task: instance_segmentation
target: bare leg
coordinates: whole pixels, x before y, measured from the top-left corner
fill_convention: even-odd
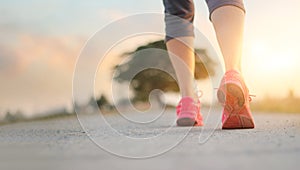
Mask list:
[[[223,6],[213,10],[215,11],[211,14],[211,18],[216,32],[217,37],[224,59],[225,63],[226,71],[231,71],[226,73],[221,82],[220,86],[218,90],[218,98],[220,102],[224,104],[224,108],[222,116],[222,129],[233,129],[254,128],[255,124],[252,116],[249,104],[249,93],[241,75],[235,72],[236,71],[241,72],[241,64],[242,46],[243,38],[244,16],[245,15],[243,10],[237,7],[233,6]]]
[[[244,22],[244,18],[245,14],[240,8],[233,6],[222,6],[224,7],[217,8],[211,15],[212,22],[214,26],[216,33],[219,45],[221,49],[224,59],[226,71],[231,70],[236,70],[241,72],[241,59],[243,42]]]
[[[172,64],[175,70],[178,81],[179,86],[182,97],[187,97],[187,96],[195,98],[194,85],[194,72],[195,66],[194,45],[194,37],[177,37],[177,39],[172,39],[170,40],[166,43],[169,53]]]

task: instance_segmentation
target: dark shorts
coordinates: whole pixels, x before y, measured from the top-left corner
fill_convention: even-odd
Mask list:
[[[194,4],[193,0],[163,0],[165,11],[166,37],[166,41],[177,37],[190,36],[194,36],[194,28],[193,24],[194,16]],[[207,5],[209,9],[210,17],[214,10],[222,6],[228,5],[235,6],[245,11],[243,0],[206,0]]]

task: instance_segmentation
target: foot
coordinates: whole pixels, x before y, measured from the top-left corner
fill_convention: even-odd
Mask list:
[[[231,70],[226,72],[221,82],[220,86],[218,90],[217,95],[219,102],[223,104],[224,108],[222,115],[222,129],[237,129],[254,128],[254,120],[252,116],[249,104],[250,100],[248,88],[247,88],[243,79],[240,73],[234,70]]]
[[[180,126],[203,126],[203,122],[201,113],[200,112],[200,101],[195,102],[193,98],[189,97],[183,97],[176,108],[177,116],[177,125]]]

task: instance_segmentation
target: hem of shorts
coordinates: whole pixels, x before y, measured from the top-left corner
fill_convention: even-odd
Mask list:
[[[190,37],[195,38],[195,35],[181,35],[179,36],[175,36],[177,37],[173,36],[175,37],[166,36],[164,40],[165,43],[169,41],[170,40],[175,39],[181,37]]]
[[[212,9],[209,15],[209,20],[212,21],[211,18],[212,13],[217,9],[221,7],[228,6],[234,6],[239,8],[245,13],[246,13],[245,8],[240,6],[241,5],[229,4],[225,4],[218,6],[214,8],[213,7],[213,11]]]

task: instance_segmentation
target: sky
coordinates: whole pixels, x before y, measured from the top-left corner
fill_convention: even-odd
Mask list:
[[[114,21],[127,16],[148,12],[163,13],[162,0],[153,1],[145,0],[112,0],[108,1],[90,0],[86,1],[78,0],[29,0],[25,1],[15,0],[0,0],[0,116],[8,110],[12,111],[21,110],[28,114],[38,113],[51,108],[62,107],[72,108],[72,78],[77,58],[81,50],[92,35]],[[300,0],[245,0],[246,11],[244,45],[242,65],[245,78],[251,93],[256,94],[258,100],[266,96],[285,97],[291,88],[300,97],[300,85],[299,72],[300,50],[298,46],[300,37]],[[206,36],[220,54],[213,28],[208,18],[208,11],[204,0],[195,0],[196,9],[195,26]],[[127,42],[129,51],[141,44],[149,42],[151,38]],[[97,93],[105,92],[107,87],[106,79],[99,80],[100,84],[96,89]],[[154,23],[148,26],[156,26]]]

